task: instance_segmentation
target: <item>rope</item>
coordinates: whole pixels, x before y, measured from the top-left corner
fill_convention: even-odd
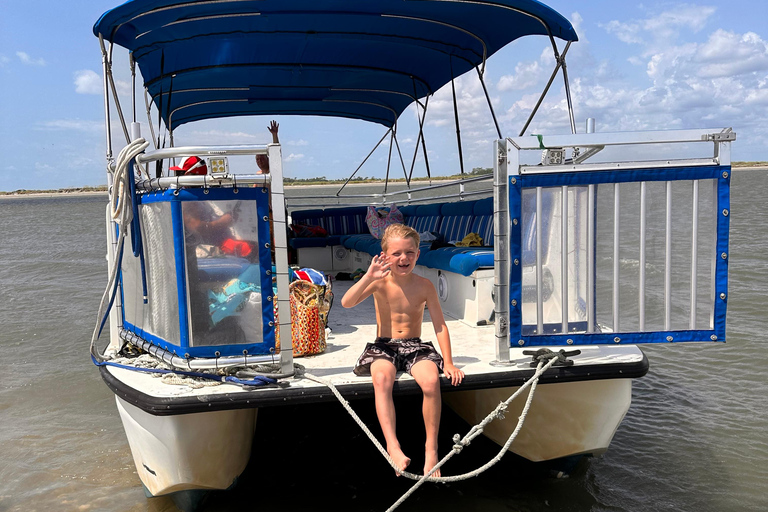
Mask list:
[[[403,496],[389,508],[388,512],[393,511],[421,486],[426,481],[441,483],[446,483],[464,480],[477,476],[497,463],[501,459],[517,436],[522,427],[532,401],[538,381],[541,375],[557,362],[558,358],[552,358],[546,363],[540,360],[533,376],[529,379],[514,393],[506,400],[502,402],[478,424],[472,427],[468,433],[462,438],[457,434],[453,436],[454,446],[452,450],[428,472],[424,475],[418,475],[399,469],[381,444],[344,398],[332,382],[308,373],[303,374],[305,378],[324,385],[328,387],[390,465],[397,473],[407,478],[418,481]],[[529,387],[531,389],[515,429],[497,455],[484,465],[472,471],[459,475],[444,477],[435,477],[431,475],[454,456],[459,453],[483,432],[486,425],[497,418],[504,418],[504,413],[510,403]]]
[[[130,176],[129,167],[130,163],[136,156],[144,151],[149,143],[141,138],[132,142],[123,148],[118,155],[113,182],[113,188],[110,200],[110,215],[119,228],[119,236],[113,264],[110,270],[108,283],[101,300],[98,312],[97,319],[101,319],[96,325],[92,335],[90,351],[93,357],[102,362],[104,357],[95,346],[106,322],[117,292],[118,282],[117,278],[121,266],[124,241],[129,225],[133,219],[132,201],[130,195]]]

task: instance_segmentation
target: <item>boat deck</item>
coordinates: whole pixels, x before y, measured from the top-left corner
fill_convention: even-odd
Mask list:
[[[165,384],[156,375],[107,366],[101,367],[102,377],[119,397],[155,415],[161,415],[337,400],[326,386],[304,378],[283,379],[278,385],[253,388],[228,383],[194,389],[184,385]],[[334,281],[335,302],[329,314],[329,322],[332,332],[328,338],[326,351],[322,354],[293,359],[305,368],[306,372],[332,382],[347,399],[373,397],[372,378],[355,376],[352,370],[365,345],[376,338],[376,319],[373,299],[369,298],[353,309],[341,308],[340,299],[353,282]],[[441,378],[443,392],[498,387],[518,386],[526,381],[535,371],[530,365],[531,357],[523,354],[523,348],[510,348],[510,365],[500,366],[490,364],[495,358],[494,326],[470,326],[460,321],[446,318],[451,340],[454,364],[465,372],[466,376],[461,386],[453,387],[445,376]],[[582,354],[572,357],[575,365],[568,367],[554,367],[542,376],[541,383],[640,377],[648,371],[648,362],[643,352],[633,345],[621,346],[597,346],[579,347]],[[399,372],[393,391],[395,395],[420,393],[418,386],[409,374]],[[422,338],[438,346],[427,310],[422,329]]]

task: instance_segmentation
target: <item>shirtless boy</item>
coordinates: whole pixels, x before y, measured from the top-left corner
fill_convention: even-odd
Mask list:
[[[430,281],[412,273],[419,255],[419,235],[415,230],[402,224],[394,224],[387,227],[381,241],[383,252],[374,258],[366,274],[348,290],[341,301],[343,307],[350,308],[360,303],[370,295],[374,296],[377,319],[377,340],[373,343],[368,343],[354,370],[357,375],[371,374],[374,386],[376,411],[386,442],[387,451],[401,472],[409,465],[411,459],[402,452],[396,434],[396,421],[392,390],[397,371],[408,371],[423,391],[423,412],[426,434],[424,474],[438,463],[437,438],[441,411],[440,372],[444,373],[455,387],[462,381],[465,374],[452,363],[450,338],[435,288]],[[438,354],[430,342],[421,342],[420,338],[425,304],[429,311],[442,355]],[[439,469],[432,476],[440,476]]]

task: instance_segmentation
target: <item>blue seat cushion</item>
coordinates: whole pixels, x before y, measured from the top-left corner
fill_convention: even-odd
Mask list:
[[[341,236],[337,235],[323,237],[292,238],[289,241],[290,246],[296,249],[311,247],[323,247],[335,245],[339,245],[340,243]]]
[[[198,281],[227,281],[238,277],[251,265],[250,261],[244,258],[224,257],[219,258],[197,258],[198,276]]]
[[[325,226],[329,235],[342,235],[361,234],[369,232],[366,221],[367,207],[344,207],[340,208],[327,209],[324,211],[325,217]]]
[[[470,275],[479,268],[492,268],[494,265],[494,256],[492,248],[477,247],[445,247],[432,250],[430,250],[419,259],[419,264],[432,268],[457,273],[466,276]]]
[[[321,209],[312,209],[310,210],[296,210],[291,213],[291,220],[292,224],[296,224],[320,226],[327,230],[326,220],[324,211]]]
[[[420,233],[431,231],[437,231],[440,223],[441,216],[440,212],[441,204],[430,204],[426,205],[421,205],[417,206],[414,215],[409,215],[405,220],[406,224]]]
[[[445,203],[441,206],[441,215],[442,217],[438,231],[444,241],[448,242],[455,241],[461,241],[470,231],[473,219],[474,201],[467,202]]]
[[[493,198],[487,198],[476,201],[473,212],[474,218],[469,232],[478,233],[483,240],[483,245],[493,247],[494,245],[494,230],[493,207]]]

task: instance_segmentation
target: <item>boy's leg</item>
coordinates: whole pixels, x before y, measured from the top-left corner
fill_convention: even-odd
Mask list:
[[[402,471],[409,465],[410,459],[402,451],[396,435],[396,418],[394,405],[392,397],[392,390],[396,374],[396,367],[389,361],[380,359],[373,362],[370,367],[375,393],[375,403],[377,415],[385,438],[387,451],[397,467]]]
[[[430,360],[422,360],[411,366],[411,374],[422,389],[423,395],[423,412],[426,434],[424,475],[438,463],[438,434],[441,412],[441,400],[439,372],[436,364]],[[441,474],[439,469],[432,474],[438,478]]]

